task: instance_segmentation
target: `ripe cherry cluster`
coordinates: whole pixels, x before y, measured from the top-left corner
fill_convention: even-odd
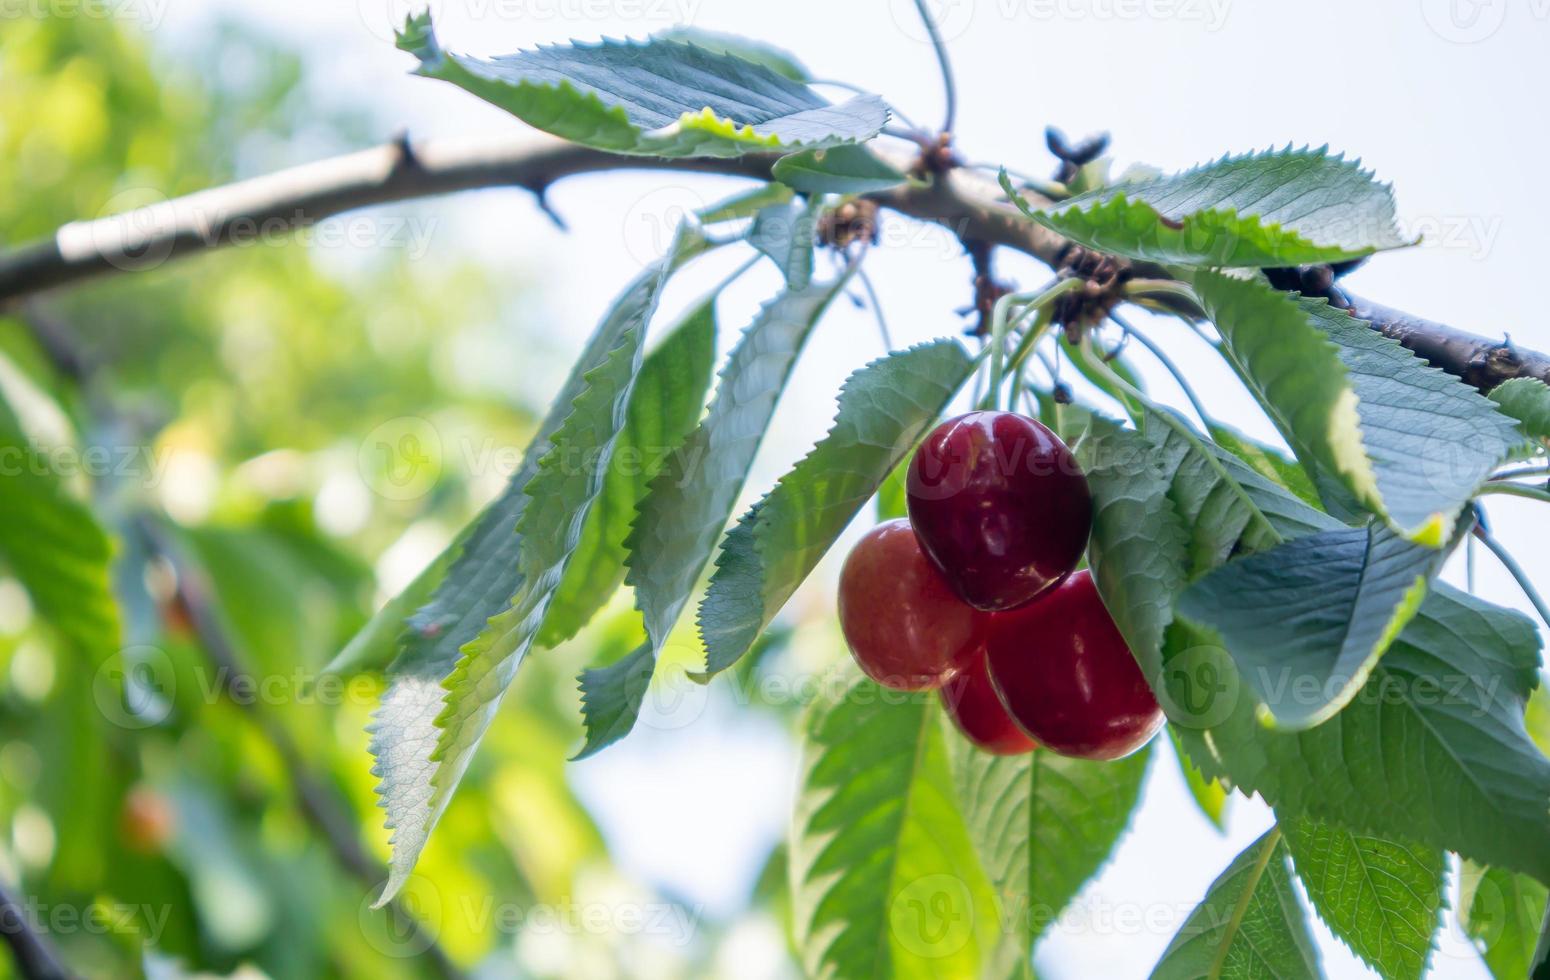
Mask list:
[[[867,533],[849,554],[841,574],[838,602],[840,622],[850,650],[864,672],[882,685],[903,690],[937,690],[960,731],[976,746],[997,754],[1020,754],[1041,745],[1061,754],[1091,759],[1118,759],[1143,746],[1163,723],[1163,714],[1137,663],[1102,602],[1088,570],[1077,571],[1091,530],[1092,502],[1087,480],[1068,447],[1040,422],[1015,413],[983,411],[951,419],[928,434],[909,464],[906,487],[909,518],[885,522]]]

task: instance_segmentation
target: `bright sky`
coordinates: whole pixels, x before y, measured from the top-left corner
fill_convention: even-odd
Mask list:
[[[1550,350],[1537,289],[1550,209],[1541,174],[1549,140],[1539,101],[1550,84],[1550,0],[1305,0],[1299,3],[1230,0],[935,0],[958,69],[960,148],[969,158],[1036,172],[1051,169],[1041,132],[1051,122],[1076,135],[1107,128],[1118,167],[1138,161],[1174,170],[1221,154],[1287,144],[1325,144],[1357,156],[1396,187],[1404,230],[1426,237],[1423,247],[1379,258],[1348,281],[1361,294],[1446,322]],[[718,708],[679,728],[670,715],[573,771],[626,867],[718,912],[738,907],[769,841],[784,832],[795,759],[766,721]],[[908,0],[784,0],[439,0],[433,5],[445,47],[488,56],[544,42],[650,33],[678,22],[754,36],[794,51],[818,75],[867,85],[924,125],[938,122],[942,103],[936,67]],[[677,210],[713,200],[738,185],[708,178],[610,175],[575,180],[553,189],[551,200],[573,231],[560,234],[520,191],[493,191],[438,203],[431,248],[473,250],[492,265],[543,283],[544,343],[577,348],[609,298],[655,251],[659,229]],[[1195,813],[1166,753],[1155,766],[1144,813],[1105,873],[1078,900],[1079,913],[1040,947],[1041,976],[1143,976],[1214,876],[1271,821],[1264,806],[1235,799],[1231,832],[1221,838]],[[139,0],[144,21],[168,47],[195,42],[219,12],[249,18],[305,46],[323,83],[380,109],[386,137],[396,124],[421,137],[519,133],[522,124],[448,85],[407,76],[412,61],[391,49],[388,26],[412,7],[403,0],[272,0],[262,3]],[[957,331],[970,271],[949,237],[913,228],[869,260],[897,346]],[[827,428],[838,383],[851,368],[880,352],[871,316],[839,303],[814,342],[782,408],[754,484],[764,487]],[[1274,433],[1220,363],[1179,326],[1159,322],[1152,329],[1192,375],[1213,414],[1269,440]],[[1550,552],[1528,506],[1492,502],[1493,525],[1536,579],[1550,582]],[[1434,967],[1447,977],[1485,976],[1451,923]],[[1478,587],[1491,599],[1529,611],[1510,579],[1482,554]],[[767,269],[727,304],[729,329],[775,286]],[[1325,932],[1320,940],[1331,977],[1369,975]],[[708,270],[698,280],[675,285],[666,304],[682,305],[722,273]],[[1032,264],[1004,261],[1002,271],[1033,287],[1046,275]],[[1137,356],[1154,392],[1177,393],[1165,375]],[[1163,914],[1160,928],[1126,928],[1136,909]]]

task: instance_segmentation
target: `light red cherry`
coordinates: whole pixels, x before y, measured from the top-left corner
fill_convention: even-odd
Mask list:
[[[985,628],[984,617],[957,596],[925,556],[908,521],[899,518],[871,529],[852,549],[841,570],[837,609],[844,636],[856,661],[867,675],[884,686],[907,691],[938,688],[974,656],[983,656]]]
[[[1024,731],[1044,746],[1063,755],[1102,760],[1121,758],[1141,748],[1163,724],[1164,716],[1135,659],[1102,602],[1089,571],[1078,571],[1038,602],[988,617],[987,660],[990,678],[1004,706]]]
[[[947,420],[930,433],[917,450],[908,469],[906,487],[909,518],[925,552],[961,598],[979,609],[998,611],[1019,607],[1059,585],[1078,564],[1087,544],[1093,508],[1086,478],[1069,449],[1051,430],[1031,418],[1008,412],[981,411]]]

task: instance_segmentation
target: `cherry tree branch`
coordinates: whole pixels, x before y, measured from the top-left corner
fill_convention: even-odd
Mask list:
[[[480,188],[521,186],[542,198],[552,183],[576,175],[624,170],[665,170],[770,179],[771,156],[671,159],[613,154],[544,137],[514,140],[395,142],[102,218],[65,224],[51,238],[0,255],[0,307],[46,290],[73,285],[95,276],[155,268],[172,259],[206,251],[280,228],[298,229],[335,214],[383,204]],[[954,168],[927,183],[909,183],[870,196],[880,204],[904,216],[941,225],[961,239],[1006,247],[1029,255],[1058,270],[1070,259],[1075,245],[1025,217],[1007,203],[994,181],[967,168]],[[1347,295],[1353,313],[1435,365],[1484,390],[1512,377],[1535,377],[1550,384],[1550,356],[1470,333]],[[907,170],[914,160],[884,152],[890,163]],[[1164,275],[1158,270],[1136,263],[1137,275]],[[1035,193],[1029,197],[1036,206],[1045,202]]]
[[[28,980],[71,980],[75,975],[64,964],[47,938],[35,930],[30,923],[28,911],[10,893],[4,886],[0,884],[0,934],[9,948],[17,975]]]

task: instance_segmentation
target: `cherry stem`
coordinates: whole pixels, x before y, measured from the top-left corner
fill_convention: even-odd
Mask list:
[[[1509,551],[1503,546],[1482,526],[1477,524],[1473,532],[1474,537],[1482,542],[1496,557],[1513,578],[1545,623],[1550,627],[1550,608],[1537,592],[1528,576]]]
[[[864,269],[859,269],[857,275],[858,280],[867,296],[869,304],[875,316],[876,322],[885,353],[890,352],[894,349],[889,329],[876,291],[869,277]]]
[[[1542,465],[1530,465],[1499,471],[1489,478],[1494,481],[1502,481],[1534,477],[1550,477],[1550,466]]]
[[[1478,495],[1495,494],[1523,497],[1543,502],[1550,502],[1550,490],[1507,482],[1491,482],[1479,488]]]
[[[1201,308],[1200,300],[1190,285],[1180,281],[1167,279],[1140,278],[1131,280],[1124,285],[1124,292],[1127,298],[1142,299],[1160,296],[1166,296],[1185,301],[1195,308]]]
[[[1038,321],[1024,334],[1008,362],[1005,353],[1006,336],[1031,312],[1041,311],[1050,303],[1069,292],[1082,288],[1084,281],[1078,278],[1056,279],[1041,291],[1024,293],[1009,293],[997,299],[992,311],[990,388],[986,394],[984,407],[993,408],[999,406],[1001,389],[1008,370],[1014,373],[1026,358],[1049,324],[1049,320]],[[1014,321],[1010,315],[1013,305],[1023,306]]]
[[[1153,355],[1172,376],[1181,389],[1205,427],[1209,431],[1217,425],[1205,409],[1201,400],[1177,365],[1167,354],[1163,348],[1116,314],[1111,312],[1109,318],[1123,329],[1127,336],[1133,337]]]
[[[915,5],[931,41],[942,76],[946,106],[942,134],[951,134],[955,121],[957,100],[954,76],[944,40],[933,17],[926,7],[925,0],[915,0]]]

